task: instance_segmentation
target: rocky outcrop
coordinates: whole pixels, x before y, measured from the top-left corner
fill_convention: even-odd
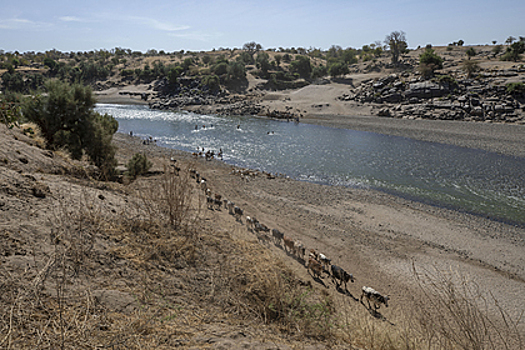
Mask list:
[[[365,82],[350,94],[345,94],[339,97],[340,100],[374,104],[377,116],[412,119],[432,119],[505,122],[510,123],[525,124],[524,102],[522,98],[508,94],[505,86],[492,84],[487,81],[475,80],[466,80],[456,81],[449,77],[428,81],[424,81],[417,78],[407,81],[409,76],[407,72],[403,75],[394,74],[383,78]]]

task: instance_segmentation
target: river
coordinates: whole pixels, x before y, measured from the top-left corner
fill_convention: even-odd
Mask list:
[[[368,132],[333,128],[247,116],[222,116],[150,110],[147,106],[98,104],[95,111],[112,115],[119,121],[119,132],[132,134],[146,139],[152,137],[161,146],[192,152],[203,149],[223,152],[223,160],[229,164],[287,175],[295,179],[337,186],[348,186],[376,189],[407,198],[439,206],[486,216],[490,218],[525,226],[525,159],[485,151]]]

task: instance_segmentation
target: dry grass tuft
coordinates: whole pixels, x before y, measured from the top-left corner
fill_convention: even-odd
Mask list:
[[[418,332],[425,341],[425,349],[463,349],[467,350],[488,349],[524,349],[525,345],[523,335],[519,332],[519,327],[523,313],[518,319],[514,320],[502,309],[497,300],[491,293],[488,299],[475,283],[457,272],[451,271],[447,273],[438,270],[434,271],[418,271],[413,266],[413,272],[421,292],[424,297],[414,301],[416,308],[415,319]],[[492,314],[489,309],[496,309],[497,315]]]

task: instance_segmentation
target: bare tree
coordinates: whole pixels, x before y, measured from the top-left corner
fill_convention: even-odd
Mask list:
[[[384,43],[389,47],[392,58],[392,63],[396,65],[398,64],[400,54],[404,52],[408,45],[407,45],[405,33],[402,31],[394,31],[386,36]]]

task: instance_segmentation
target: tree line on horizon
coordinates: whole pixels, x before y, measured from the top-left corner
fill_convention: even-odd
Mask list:
[[[302,79],[310,81],[327,76],[342,77],[350,72],[350,66],[361,61],[374,63],[379,57],[390,56],[392,67],[400,67],[400,56],[409,52],[406,34],[402,31],[392,31],[384,40],[365,45],[358,49],[333,45],[327,50],[312,48],[293,48],[263,49],[261,44],[254,42],[245,43],[241,48],[212,50],[211,52],[195,52],[182,50],[169,53],[152,49],[144,53],[123,48],[105,49],[83,52],[61,52],[55,49],[44,52],[5,52],[0,49],[0,68],[7,71],[1,75],[3,93],[12,92],[28,93],[43,87],[46,79],[57,79],[71,83],[90,85],[118,75],[126,82],[149,83],[158,79],[165,79],[171,84],[177,84],[178,79],[183,76],[199,76],[203,85],[212,90],[246,79],[247,69],[254,76],[268,80],[270,86],[277,89],[292,88],[297,80]],[[495,40],[493,49],[494,57],[500,55],[501,60],[518,61],[525,50],[525,37],[516,38],[511,36],[504,42],[507,46],[505,50]],[[420,58],[420,70],[424,77],[432,76],[435,71],[442,68],[442,60],[433,50],[431,44],[427,46]],[[139,66],[133,66],[133,63],[144,61],[150,57],[168,57],[170,62],[160,59],[150,62],[145,62]],[[465,53],[469,60],[477,54],[474,48],[470,47]],[[464,46],[464,40],[448,44],[447,50],[451,50],[454,46]],[[37,68],[32,71],[22,72],[16,69],[23,66]],[[476,62],[464,65],[473,72],[476,68]]]

